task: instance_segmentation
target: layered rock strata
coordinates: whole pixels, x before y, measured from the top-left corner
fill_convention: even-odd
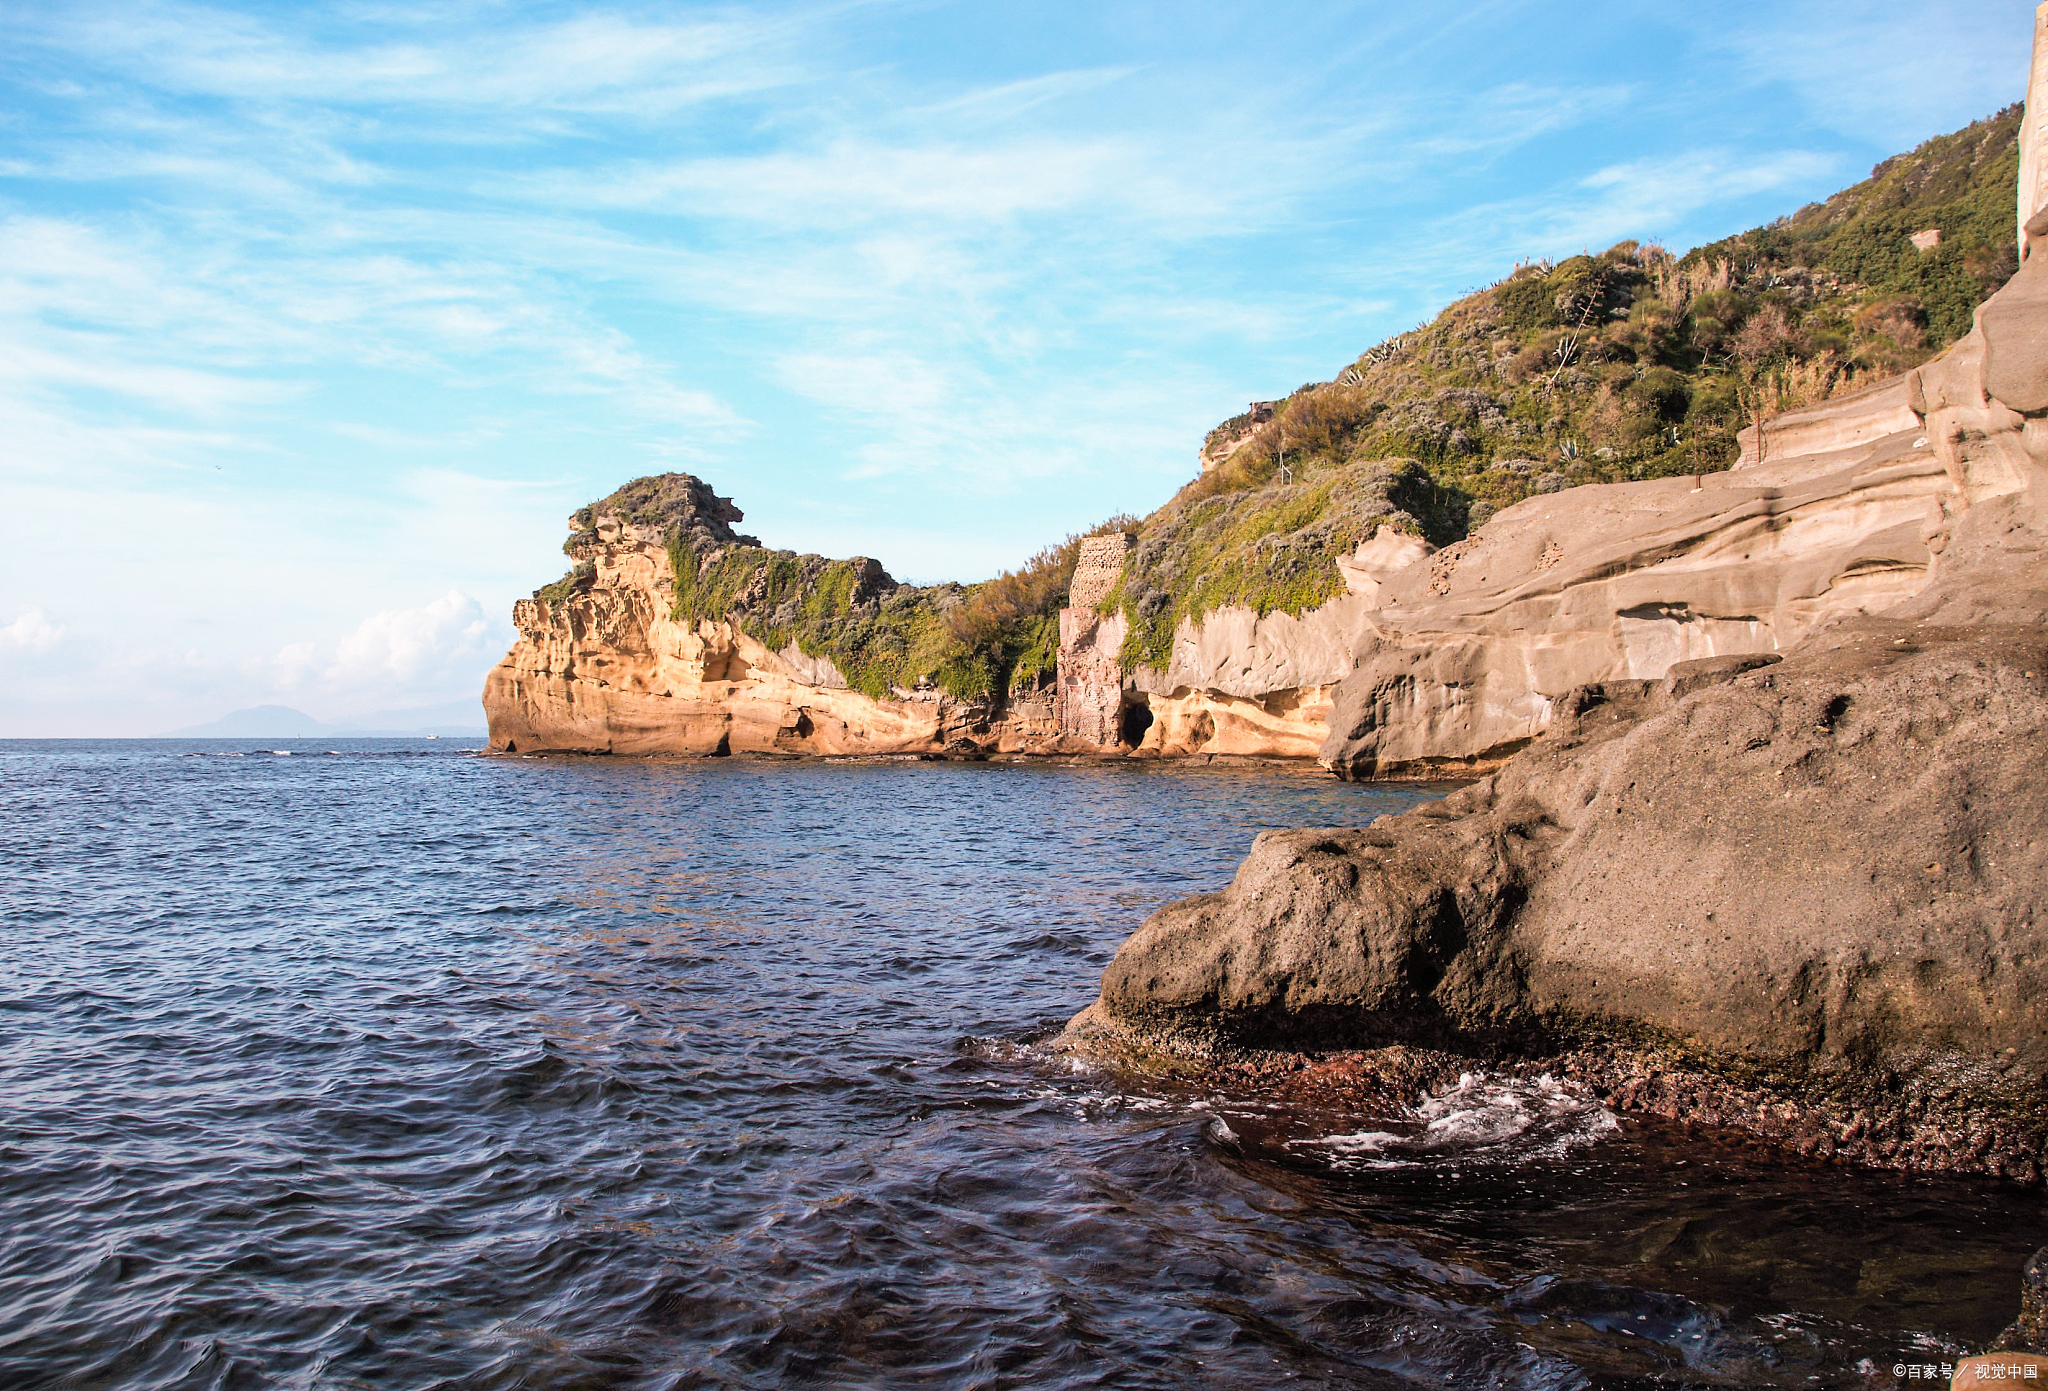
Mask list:
[[[1947,468],[1908,402],[1906,381],[1895,382],[1773,423],[1778,445],[1763,458],[1718,474],[1579,488],[1532,498],[1505,510],[1463,542],[1392,569],[1355,562],[1364,611],[1354,631],[1355,665],[1337,682],[1323,762],[1343,775],[1368,777],[1491,767],[1548,728],[1557,699],[1587,683],[1658,678],[1680,661],[1786,651],[1824,622],[1887,609],[1924,589],[1958,496]]]
[[[1540,506],[1511,509],[1458,554],[1431,556],[1427,600],[1418,561],[1377,580],[1380,610],[1430,606],[1433,631],[1464,636],[1410,647],[1392,638],[1338,688],[1335,760],[1370,766],[1437,748],[1529,731],[1529,749],[1453,797],[1367,827],[1264,834],[1226,891],[1162,908],[1121,948],[1065,1045],[1100,1053],[1212,1059],[1262,1050],[1429,1048],[1498,1064],[1563,1071],[1622,1108],[1746,1130],[1807,1154],[1888,1167],[1975,1172],[2040,1183],[2048,1141],[2048,328],[2048,261],[2031,255],[1961,343],[1901,382],[1789,426],[1721,483],[1582,488],[1569,504],[1583,520],[1607,511],[1571,584],[1552,589],[1539,577],[1568,564]],[[1484,696],[1544,690],[1543,664],[1620,644],[1625,669],[1518,712]],[[2028,231],[2048,236],[2048,214],[2035,210]]]
[[[2019,465],[1978,441],[2014,435],[1944,377],[1968,350],[1962,344],[1942,365],[1772,423],[1761,457],[1722,474],[1573,489],[1527,499],[1444,551],[1387,530],[1338,560],[1347,593],[1303,615],[1228,607],[1179,626],[1166,667],[1126,667],[1124,617],[1097,610],[1120,576],[1128,536],[1089,537],[1060,626],[1054,688],[995,705],[957,701],[932,688],[876,700],[853,690],[831,662],[789,645],[770,652],[728,622],[671,619],[676,578],[664,528],[580,515],[588,582],[578,592],[520,602],[514,613],[521,640],[491,677],[485,696],[498,748],[598,752],[936,753],[966,741],[989,752],[1317,758],[1344,777],[1403,777],[1487,771],[1546,731],[1558,699],[1586,683],[1656,678],[1682,660],[1787,651],[1822,623],[1888,608],[1927,589],[1955,512],[1975,494],[2016,486]],[[703,512],[691,525],[725,527],[714,543],[734,546],[724,519]],[[1986,312],[2017,319],[2016,334],[2037,320],[2000,304]],[[871,560],[871,586],[894,584]]]
[[[1345,777],[1435,776],[1491,769],[1548,729],[1556,700],[1588,682],[1658,678],[1680,661],[1786,651],[1826,621],[1880,611],[1925,589],[1957,495],[1950,469],[1909,399],[1909,378],[1772,421],[1767,444],[1727,473],[1574,489],[1526,499],[1443,551],[1387,529],[1337,561],[1348,592],[1304,615],[1229,608],[1180,624],[1166,668],[1136,667],[1114,701],[1101,686],[1123,632],[1081,609],[1068,629],[1077,665],[1096,672],[1095,707],[1123,711],[1072,729],[1087,738],[1121,732],[1136,751],[1169,754],[1216,752],[1314,756]]]
[[[579,594],[519,601],[513,615],[520,639],[488,677],[484,697],[493,748],[500,751],[723,756],[742,753],[796,755],[1051,753],[1066,749],[1051,700],[1021,696],[996,709],[986,703],[956,700],[937,688],[899,689],[883,700],[853,689],[829,659],[803,653],[794,643],[773,651],[729,621],[682,622],[673,616],[674,560],[664,536],[601,517],[588,588]]]
[[[2016,463],[1978,459],[1966,481],[1959,457],[2013,430],[1924,373],[1819,404],[1743,433],[1738,467],[1727,473],[1607,487],[1562,486],[1623,468],[1666,471],[1683,455],[1663,427],[1732,410],[1726,374],[1699,361],[1729,306],[1695,322],[1683,307],[1699,294],[1734,294],[1765,339],[1781,307],[1825,323],[1862,305],[1891,329],[1856,328],[1847,347],[1865,362],[1909,362],[1927,331],[1946,342],[1959,313],[2010,261],[1948,194],[2017,165],[2023,205],[2046,190],[2037,119],[2014,151],[2019,122],[2009,111],[1929,146],[1787,224],[1800,253],[1740,272],[1733,242],[1691,264],[1615,249],[1558,267],[1528,268],[1365,355],[1335,381],[1252,406],[1204,440],[1200,478],[1129,538],[1089,537],[1067,610],[1056,622],[1035,606],[1025,662],[1011,632],[968,653],[987,681],[946,665],[928,622],[878,666],[860,631],[891,582],[876,561],[834,562],[779,553],[833,593],[832,621],[784,622],[781,599],[733,583],[733,548],[762,547],[729,533],[738,511],[699,486],[681,577],[661,571],[672,534],[636,505],[578,524],[578,574],[519,609],[522,638],[491,686],[502,737],[524,748],[693,752],[757,746],[772,712],[780,749],[839,752],[1052,751],[1103,756],[1316,756],[1345,777],[1484,773],[1547,730],[1556,703],[1581,684],[1656,677],[1678,660],[1787,651],[1820,624],[1881,609],[1927,588],[1958,505],[2011,485]],[[1942,294],[1925,304],[1845,282],[1832,256],[1866,237],[1896,241],[1910,225]],[[1614,321],[1583,349],[1599,370],[1527,372],[1550,340],[1530,324],[1585,293]],[[1460,526],[1459,489],[1493,500],[1533,495],[1440,552],[1391,529],[1354,546],[1378,518],[1410,532]],[[2041,305],[2009,293],[1987,309],[2003,341],[2045,321]],[[2027,411],[1995,349],[1980,368],[2002,410]],[[1637,309],[1680,316],[1659,347],[1629,326]],[[1833,355],[1788,347],[1819,391],[1833,380]],[[1202,595],[1244,596],[1281,612],[1212,606]],[[1429,469],[1378,455],[1445,449]],[[1286,612],[1341,581],[1343,592],[1311,612]],[[733,679],[687,680],[697,658]],[[746,634],[771,636],[757,661]],[[1717,449],[1713,426],[1690,443]]]

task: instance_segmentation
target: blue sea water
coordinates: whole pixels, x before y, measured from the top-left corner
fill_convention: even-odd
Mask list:
[[[0,743],[0,1388],[1867,1386],[1980,1346],[2014,1313],[2019,1262],[2048,1238],[2040,1197],[1987,1183],[1771,1166],[1712,1139],[1617,1119],[1565,1089],[1474,1076],[1420,1117],[1275,1116],[1255,1098],[1167,1094],[1076,1067],[1033,1044],[1086,1002],[1114,947],[1160,902],[1221,886],[1261,827],[1361,823],[1434,794],[1259,768],[498,758],[444,741]]]

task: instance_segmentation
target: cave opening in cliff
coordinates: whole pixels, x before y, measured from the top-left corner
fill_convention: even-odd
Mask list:
[[[1120,715],[1119,734],[1122,744],[1133,747],[1138,746],[1153,723],[1154,717],[1147,704],[1135,703],[1124,707]]]

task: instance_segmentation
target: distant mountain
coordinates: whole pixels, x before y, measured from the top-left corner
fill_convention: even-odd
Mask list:
[[[209,723],[172,731],[164,737],[185,738],[296,738],[315,737],[331,731],[324,725],[298,710],[280,705],[263,705],[235,711]]]
[[[164,738],[264,738],[415,737],[481,737],[488,732],[480,702],[475,698],[436,705],[373,712],[343,721],[323,722],[289,706],[265,705],[235,711],[214,721],[169,732]]]

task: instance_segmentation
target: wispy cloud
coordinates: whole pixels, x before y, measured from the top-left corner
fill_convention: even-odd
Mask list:
[[[2025,0],[1931,0],[1907,6],[1872,5],[1854,0],[1794,0],[1746,7],[1733,14],[1699,9],[1679,13],[1701,50],[1728,55],[1748,84],[1781,86],[1799,96],[1805,118],[1830,129],[1902,145],[1954,127],[2024,97],[2028,71],[2023,38],[2030,33],[2034,6]]]
[[[286,691],[310,690],[334,697],[373,693],[383,700],[394,692],[415,699],[442,694],[452,687],[476,684],[476,673],[501,654],[509,631],[503,620],[488,616],[477,598],[455,589],[426,604],[409,608],[380,610],[366,617],[327,652],[312,642],[290,643],[280,650],[272,664],[277,688]]]
[[[502,110],[524,106],[643,114],[780,85],[799,78],[773,51],[801,22],[739,12],[689,23],[652,23],[616,14],[594,13],[548,22],[495,26],[474,12],[392,11],[351,24],[348,9],[301,12],[294,27],[215,6],[159,5],[82,5],[25,17],[13,27],[18,39],[84,55],[153,89],[254,100],[400,108],[425,105]]]
[[[1575,240],[1593,249],[1624,236],[1655,235],[1680,226],[1703,209],[1764,193],[1807,186],[1840,172],[1840,159],[1812,151],[1787,151],[1757,158],[1724,149],[1687,151],[1674,156],[1605,167],[1582,179],[1571,192],[1499,210],[1507,223],[1521,229],[1525,237],[1549,247],[1566,247]]]

